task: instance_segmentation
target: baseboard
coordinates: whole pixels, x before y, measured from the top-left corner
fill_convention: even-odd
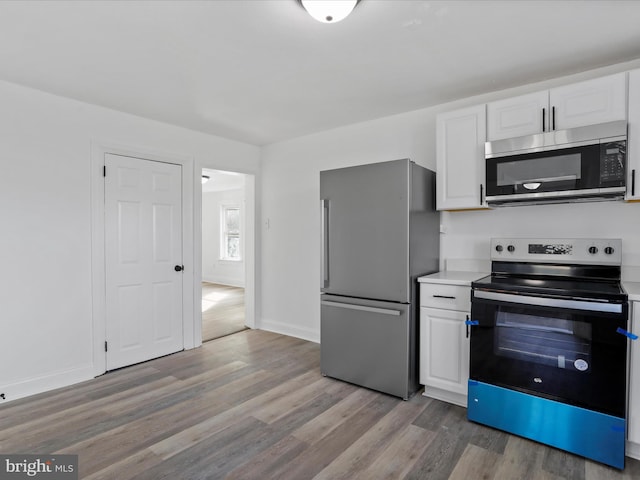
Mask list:
[[[235,279],[215,278],[202,276],[202,281],[204,282],[211,283],[229,286],[241,288],[245,288],[244,282],[233,280]]]
[[[425,386],[422,394],[423,396],[432,398],[457,405],[466,408],[467,406],[467,396],[462,394],[450,392],[436,387]]]
[[[93,365],[89,365],[81,367],[53,373],[49,375],[34,378],[0,386],[0,393],[4,393],[5,399],[0,398],[0,405],[3,405],[14,400],[68,386],[94,378],[94,369]]]
[[[309,341],[316,343],[320,343],[320,332],[312,329],[302,328],[280,322],[263,319],[259,323],[259,329],[294,337]]]
[[[640,460],[640,444],[635,443],[627,440],[626,444],[626,448],[625,455],[628,457]]]

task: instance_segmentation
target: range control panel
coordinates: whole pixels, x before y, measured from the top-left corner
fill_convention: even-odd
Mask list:
[[[542,239],[520,238],[492,238],[491,243],[491,260],[502,261],[535,262],[573,264],[621,265],[622,243],[621,239]]]

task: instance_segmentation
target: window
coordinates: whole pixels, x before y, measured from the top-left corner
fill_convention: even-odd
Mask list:
[[[223,260],[237,261],[241,261],[240,228],[240,208],[237,206],[222,206],[221,211],[221,254],[220,258]]]

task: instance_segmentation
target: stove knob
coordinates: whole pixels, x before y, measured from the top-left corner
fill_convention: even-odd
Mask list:
[[[513,252],[515,251],[515,247],[513,245],[509,245],[507,248],[507,249],[509,252]]]
[[[589,247],[588,251],[590,254],[594,254],[598,253],[598,248],[596,246],[593,246]]]
[[[614,253],[614,248],[609,246],[604,249],[605,254],[610,255]]]
[[[503,246],[499,244],[497,246],[496,244],[495,250],[498,252],[502,252],[503,250]]]

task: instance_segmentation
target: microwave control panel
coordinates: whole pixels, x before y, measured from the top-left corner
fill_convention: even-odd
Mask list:
[[[626,141],[615,141],[613,142],[607,142],[600,145],[601,152],[600,157],[600,182],[601,186],[625,186],[625,180],[626,146]]]

